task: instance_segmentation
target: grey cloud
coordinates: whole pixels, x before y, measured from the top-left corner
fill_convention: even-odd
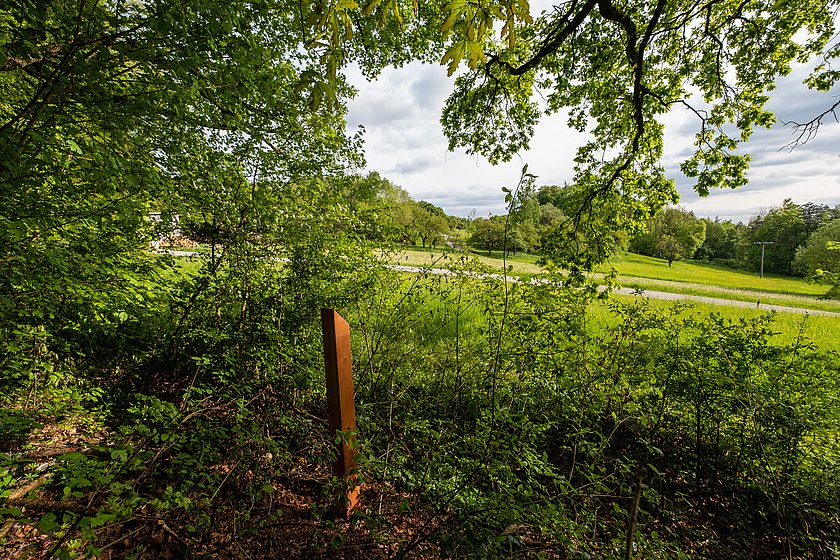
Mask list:
[[[746,150],[757,153],[775,154],[775,153],[799,155],[806,157],[813,155],[825,155],[830,154],[837,155],[840,151],[840,125],[832,121],[824,124],[819,130],[807,143],[794,147],[793,143],[798,139],[799,133],[791,127],[781,124],[777,124],[770,130],[757,130],[752,137],[745,145]]]
[[[484,185],[471,184],[462,187],[446,189],[442,188],[418,189],[415,198],[428,201],[442,208],[449,214],[459,216],[468,216],[472,210],[476,210],[476,216],[485,217],[491,214],[498,215],[506,213],[504,194],[500,185],[496,187]]]
[[[399,162],[391,169],[387,173],[394,172],[403,175],[421,173],[434,167],[442,163],[441,158],[428,155],[424,156],[415,157],[410,160]]]
[[[487,217],[490,215],[502,215],[506,213],[503,197],[496,197],[483,196],[467,199],[454,200],[441,199],[430,197],[425,199],[442,208],[449,214],[457,216],[468,217],[475,210],[475,216],[480,217]]]
[[[358,96],[350,105],[348,122],[358,122],[368,127],[386,126],[409,120],[433,122],[438,129],[438,120],[445,99],[452,86],[452,81],[440,67],[428,64],[412,63],[399,70],[386,70],[374,87],[359,76],[352,77],[360,92]]]
[[[434,114],[439,114],[442,108],[444,102],[452,88],[451,80],[448,79],[440,67],[427,65],[418,69],[416,77],[412,82],[410,86],[410,91],[416,104],[421,108]]]
[[[408,121],[414,118],[413,109],[397,102],[385,100],[378,96],[371,96],[366,98],[361,98],[355,101],[350,105],[346,119],[349,126],[363,125],[370,130],[391,125],[400,122]]]
[[[810,72],[812,65],[804,65],[796,68],[788,75],[777,80],[776,84],[777,88],[770,94],[771,98],[767,106],[775,113],[780,122],[791,121],[803,122],[812,119],[830,107],[837,99],[837,92],[822,92],[809,89],[803,82]]]

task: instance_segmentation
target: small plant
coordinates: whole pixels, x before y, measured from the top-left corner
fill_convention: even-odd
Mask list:
[[[29,435],[32,430],[39,428],[41,424],[34,420],[31,416],[31,414],[24,411],[13,409],[4,409],[0,408],[0,451],[16,451],[26,444]]]

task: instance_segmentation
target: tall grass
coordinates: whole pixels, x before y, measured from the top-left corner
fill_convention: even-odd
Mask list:
[[[772,327],[775,333],[771,342],[778,345],[787,345],[799,341],[804,341],[821,350],[840,352],[840,316],[804,315],[789,313],[772,313],[773,318]],[[682,308],[681,315],[692,314],[699,317],[715,314],[726,319],[735,320],[749,320],[770,313],[757,309],[698,303],[689,303],[650,299],[650,305],[657,308]],[[609,312],[607,303],[592,304],[589,309],[591,325],[598,332],[615,326],[616,317]],[[638,297],[619,294],[611,294],[611,300],[628,303]]]

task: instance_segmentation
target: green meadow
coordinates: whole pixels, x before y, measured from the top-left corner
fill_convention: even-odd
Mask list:
[[[772,327],[774,332],[772,343],[776,345],[790,345],[796,343],[811,344],[815,347],[825,350],[840,352],[840,316],[811,315],[777,312],[773,313],[757,309],[691,302],[689,303],[647,298],[652,307],[661,309],[679,307],[679,315],[707,316],[713,314],[732,321],[749,320],[768,314],[773,316]],[[589,308],[596,330],[608,328],[614,324],[617,319],[608,312],[608,304],[600,303]],[[610,299],[625,303],[637,300],[639,296],[613,294]]]
[[[626,252],[614,258],[610,265],[617,270],[619,285],[646,291],[655,291],[717,298],[736,301],[759,302],[763,305],[775,305],[840,313],[840,301],[818,299],[826,288],[798,278],[768,275],[760,279],[757,274],[694,261],[676,261],[670,268],[666,261]],[[441,268],[460,266],[473,259],[482,265],[500,271],[506,269],[513,274],[536,275],[544,271],[536,262],[537,256],[522,253],[502,259],[498,251],[495,257],[472,253],[410,248],[389,256],[388,262],[395,264]],[[798,313],[776,312],[773,319],[774,343],[789,344],[802,337],[821,349],[840,351],[840,316],[808,315]],[[652,306],[664,308],[677,305],[684,306],[682,313],[701,315],[715,314],[731,320],[748,320],[769,312],[760,309],[693,302],[686,306],[684,302],[668,301],[648,297]],[[599,304],[591,307],[592,319],[606,327],[610,325],[606,304]],[[627,302],[639,297],[615,293],[611,296],[612,300]],[[595,274],[596,278],[603,277],[606,267]]]

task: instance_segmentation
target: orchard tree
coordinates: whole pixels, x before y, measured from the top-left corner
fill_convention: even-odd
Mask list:
[[[412,211],[412,223],[413,231],[421,238],[422,247],[426,247],[427,241],[431,246],[435,246],[442,240],[449,230],[449,225],[446,219],[445,213],[439,208],[425,201],[421,201],[414,204]]]
[[[489,218],[479,218],[473,221],[473,232],[469,242],[475,246],[487,250],[488,256],[492,256],[492,251],[495,249],[500,250],[504,243],[505,231],[504,218],[495,217]]]
[[[683,256],[683,247],[675,237],[669,234],[665,234],[658,239],[656,245],[656,253],[659,257],[667,260],[669,267],[672,266],[673,261],[681,259]]]

